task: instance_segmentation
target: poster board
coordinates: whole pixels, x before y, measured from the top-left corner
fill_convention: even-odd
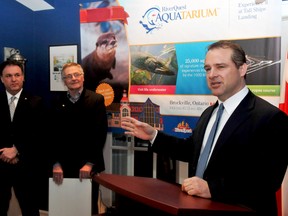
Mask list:
[[[63,183],[60,185],[55,184],[52,178],[49,178],[49,216],[80,216],[78,215],[85,216],[91,216],[91,202],[92,196],[91,192],[92,186],[90,179],[83,179],[81,183],[78,178],[72,179],[74,178],[64,178]]]

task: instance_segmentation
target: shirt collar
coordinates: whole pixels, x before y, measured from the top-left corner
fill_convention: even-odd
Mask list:
[[[79,99],[83,90],[82,88],[80,91],[79,89],[79,92],[75,95],[77,96],[72,96],[68,90],[67,92],[67,96],[69,100],[73,103],[77,102]]]
[[[236,108],[248,93],[249,91],[247,86],[246,86],[243,88],[238,92],[226,100],[223,104],[225,108],[225,109],[229,114],[230,116]]]
[[[10,94],[7,90],[6,92],[8,101],[10,101],[12,96],[15,96],[17,100],[18,99],[19,99],[22,91],[23,89],[23,88],[16,94],[14,95]]]

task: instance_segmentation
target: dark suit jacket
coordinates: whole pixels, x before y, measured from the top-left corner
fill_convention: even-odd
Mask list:
[[[100,172],[105,170],[103,151],[106,139],[108,125],[105,105],[103,96],[87,89],[84,89],[79,99],[76,103],[72,103],[67,97],[67,92],[60,92],[52,103],[50,121],[51,119],[51,139],[49,147],[51,151],[52,164],[59,161],[64,171],[64,178],[78,178],[80,168],[88,162],[93,163],[93,172]]]
[[[255,95],[250,90],[248,94],[242,101],[231,116],[224,127],[218,139],[203,178],[208,182],[212,198],[219,201],[230,202],[246,206],[256,210],[258,215],[271,215],[276,216],[277,212],[275,192],[280,188],[287,167],[288,159],[288,148],[287,140],[288,124],[287,115],[271,104]],[[202,143],[206,127],[213,110],[217,105],[208,107],[201,116],[191,136],[186,139],[180,139],[166,135],[160,131],[152,147],[153,151],[166,154],[177,160],[189,162],[189,175],[193,176],[195,173]]]
[[[40,126],[43,122],[43,113],[44,109],[43,102],[41,97],[32,95],[27,92],[24,89],[21,94],[15,111],[14,116],[13,122],[11,122],[10,117],[9,104],[8,106],[7,96],[5,91],[0,93],[0,132],[1,130],[0,148],[7,147],[12,147],[13,143],[15,145],[19,153],[19,161],[21,165],[24,164],[24,165],[28,164],[33,163],[35,164],[35,160],[38,155],[38,151],[41,147],[42,141],[39,140],[41,132],[44,128]]]
[[[46,153],[42,151],[45,141],[42,136],[42,132],[45,131],[43,123],[44,105],[41,97],[32,95],[24,90],[21,93],[14,115],[13,123],[11,122],[8,102],[6,93],[5,91],[0,93],[0,132],[1,136],[0,141],[0,148],[16,146],[19,154],[18,156],[19,160],[17,164],[11,165],[0,160],[0,176],[1,198],[6,197],[9,204],[9,198],[12,185],[16,195],[20,206],[25,206],[26,212],[37,211],[42,200],[43,182],[47,177],[45,177],[45,169],[43,157]],[[1,207],[6,204],[2,203]]]

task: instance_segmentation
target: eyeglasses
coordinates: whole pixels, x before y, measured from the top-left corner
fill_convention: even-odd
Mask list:
[[[83,73],[75,72],[76,73],[68,74],[65,76],[63,76],[63,79],[71,80],[73,77],[77,78],[81,76],[82,74],[83,76]]]

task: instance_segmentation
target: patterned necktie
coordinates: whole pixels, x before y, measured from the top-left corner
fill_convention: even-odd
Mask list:
[[[211,149],[217,129],[218,125],[224,109],[223,103],[221,103],[218,110],[215,122],[214,123],[211,130],[205,147],[202,153],[198,162],[196,173],[196,177],[197,176],[201,178],[203,177],[203,174],[206,168],[207,162]]]
[[[15,106],[14,100],[16,99],[16,96],[12,96],[9,104],[10,114],[11,120],[12,122],[15,110],[16,107]]]

